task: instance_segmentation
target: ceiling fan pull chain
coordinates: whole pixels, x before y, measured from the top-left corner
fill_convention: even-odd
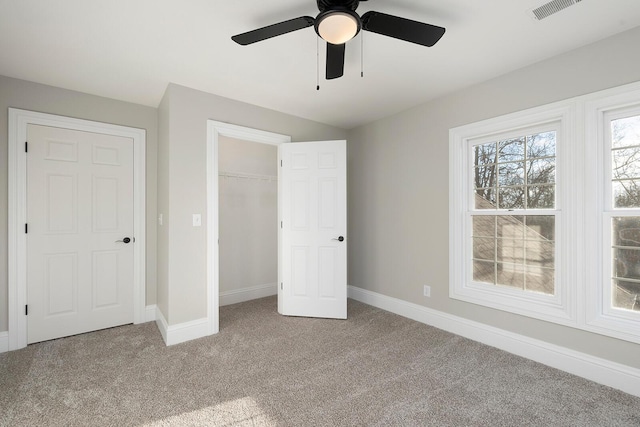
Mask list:
[[[361,40],[361,79],[363,76],[363,65],[364,47],[364,32],[362,32],[360,33],[361,37],[360,36]]]
[[[317,70],[316,77],[316,81],[317,85],[316,89],[318,92],[320,88],[319,83],[319,48],[320,38],[318,37],[316,37],[316,46],[317,50],[316,59],[316,72]]]

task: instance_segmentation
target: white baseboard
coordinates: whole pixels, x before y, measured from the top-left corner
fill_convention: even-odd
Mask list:
[[[176,325],[168,326],[164,317],[156,305],[149,305],[145,307],[144,322],[156,322],[164,340],[167,345],[171,345],[208,335],[206,330],[207,320],[203,319]],[[0,332],[0,353],[8,352],[9,346],[9,337],[8,332]]]
[[[167,321],[159,308],[156,308],[156,323],[161,333],[163,340],[167,346],[177,344],[195,339],[204,337],[209,335],[209,322],[207,318],[205,318],[173,325],[168,325]]]
[[[230,291],[220,292],[219,301],[220,301],[219,305],[222,306],[238,303],[274,295],[277,295],[277,283],[270,283],[266,284],[260,285]]]
[[[144,320],[146,322],[152,322],[156,321],[156,314],[157,308],[155,304],[153,305],[148,305],[145,307]]]
[[[356,287],[349,286],[348,293],[350,298],[411,319],[500,349],[584,378],[625,392],[640,397],[640,369],[630,367],[525,336],[503,330],[473,321]]]
[[[0,332],[0,353],[4,353],[9,351],[9,335],[7,331],[3,332]]]

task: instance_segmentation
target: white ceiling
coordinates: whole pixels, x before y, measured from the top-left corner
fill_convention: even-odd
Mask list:
[[[447,31],[439,43],[430,48],[364,32],[364,78],[360,78],[361,50],[360,36],[347,43],[345,75],[338,80],[324,81],[324,44],[320,51],[320,91],[316,90],[317,62],[317,37],[312,27],[247,46],[240,46],[230,40],[232,35],[303,15],[317,16],[316,0],[26,0],[0,0],[0,74],[131,102],[157,107],[169,82],[348,129],[409,108],[445,94],[640,25],[640,0],[585,0],[541,21],[534,20],[528,12],[549,0],[370,0],[359,5],[358,14],[373,10],[445,27]]]

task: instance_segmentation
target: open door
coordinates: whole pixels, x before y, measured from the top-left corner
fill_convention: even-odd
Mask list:
[[[346,263],[347,245],[346,222],[346,140],[283,144],[279,146],[280,222],[278,310],[282,315],[347,319],[347,272]]]

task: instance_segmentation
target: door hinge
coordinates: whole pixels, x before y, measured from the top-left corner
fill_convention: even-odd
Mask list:
[[[282,167],[283,166],[283,162],[281,159],[280,166]]]
[[[283,228],[283,223],[281,220],[281,228]]]
[[[281,282],[281,284],[280,289],[283,290],[283,282]]]
[[[28,143],[29,142],[25,141],[25,153],[29,152],[28,151]]]
[[[25,305],[25,315],[28,315],[28,305]]]
[[[29,224],[25,223],[25,234],[29,233],[28,232],[28,225]]]

